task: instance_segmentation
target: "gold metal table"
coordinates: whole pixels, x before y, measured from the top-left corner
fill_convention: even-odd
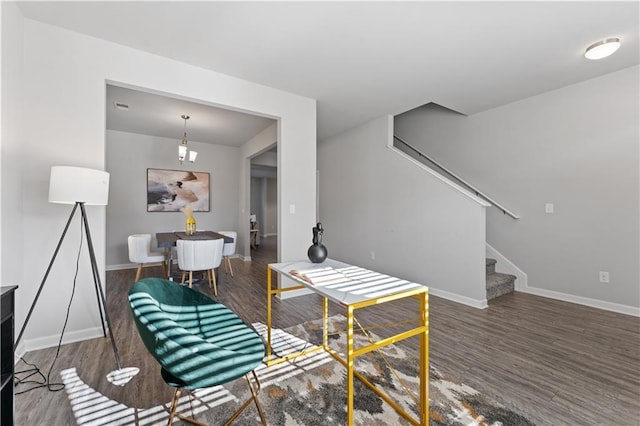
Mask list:
[[[327,258],[323,263],[315,264],[308,261],[277,263],[269,264],[267,270],[267,341],[266,353],[267,365],[274,365],[319,350],[325,350],[346,367],[347,373],[347,425],[353,425],[354,417],[354,376],[358,378],[413,425],[429,425],[429,408],[428,387],[429,383],[428,308],[428,287]],[[420,415],[417,419],[355,370],[354,362],[357,357],[413,336],[419,336],[419,361],[420,365],[419,398]],[[272,297],[277,294],[307,288],[323,297],[323,345],[277,358],[272,354],[271,341],[272,315]],[[357,309],[377,305],[408,297],[418,298],[419,304],[419,321],[416,327],[392,336],[386,337],[362,347],[354,348],[354,314]],[[328,300],[334,301],[346,309],[347,325],[347,360],[328,345]],[[272,288],[272,271],[289,278],[300,284],[284,288]]]

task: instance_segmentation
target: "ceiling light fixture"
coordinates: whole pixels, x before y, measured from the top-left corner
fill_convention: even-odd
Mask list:
[[[607,38],[599,41],[590,45],[585,51],[584,56],[588,59],[592,60],[596,60],[604,58],[609,56],[619,49],[621,44],[619,38]]]
[[[197,156],[197,152],[192,150],[190,152],[188,149],[188,144],[186,130],[186,125],[187,121],[190,117],[184,114],[180,116],[184,121],[184,132],[183,137],[180,144],[178,148],[178,157],[180,164],[184,164],[184,161],[187,156],[187,152],[189,151],[189,162],[194,163]]]

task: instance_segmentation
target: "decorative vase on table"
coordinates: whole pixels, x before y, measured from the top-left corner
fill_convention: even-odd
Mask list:
[[[186,217],[185,231],[186,235],[194,235],[196,232],[196,221],[194,217],[193,216],[193,210],[188,206],[185,207],[180,210],[185,213]]]
[[[189,216],[186,220],[186,229],[185,233],[188,235],[194,235],[196,231],[196,222],[194,217],[193,216]]]
[[[313,245],[309,247],[308,252],[308,257],[312,263],[322,263],[327,258],[328,254],[327,248],[322,244],[322,240],[323,228],[321,223],[317,223],[317,224],[313,229]]]

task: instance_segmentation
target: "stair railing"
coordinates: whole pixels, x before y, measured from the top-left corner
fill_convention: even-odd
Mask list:
[[[515,219],[519,219],[520,217],[497,202],[454,173],[435,160],[431,158],[395,134],[394,139],[400,142],[414,152],[420,157],[425,159],[434,165],[475,194],[475,195],[484,199],[500,210],[505,214]]]

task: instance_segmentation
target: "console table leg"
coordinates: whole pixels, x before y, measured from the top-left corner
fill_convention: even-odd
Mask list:
[[[271,340],[272,318],[272,281],[272,271],[268,266],[267,271],[267,334],[266,357],[267,363],[271,362]]]
[[[420,298],[420,307],[421,325],[425,326],[425,331],[420,334],[420,424],[425,426],[429,425],[429,345],[429,315],[428,292],[424,292]]]
[[[328,300],[325,296],[323,299],[323,346],[325,350],[328,350]]]
[[[353,425],[354,419],[354,385],[353,381],[354,371],[354,346],[353,323],[353,315],[354,311],[352,306],[348,306],[347,309],[347,373],[347,425]]]

